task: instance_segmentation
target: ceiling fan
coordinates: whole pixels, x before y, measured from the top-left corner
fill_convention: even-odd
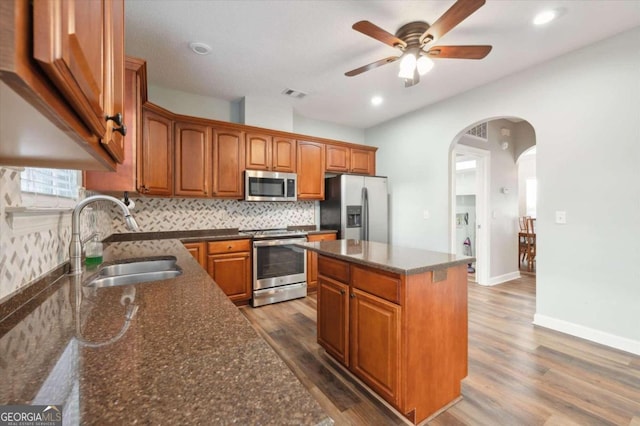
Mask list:
[[[485,4],[485,0],[457,0],[455,4],[450,8],[432,25],[422,21],[411,22],[399,28],[394,35],[366,20],[355,23],[351,28],[403,52],[400,56],[391,56],[344,73],[345,75],[351,77],[392,62],[401,59],[399,77],[404,79],[405,87],[413,86],[420,81],[420,76],[427,72],[434,66],[430,58],[465,59],[483,59],[491,50],[493,46],[487,45],[432,46],[435,42]]]

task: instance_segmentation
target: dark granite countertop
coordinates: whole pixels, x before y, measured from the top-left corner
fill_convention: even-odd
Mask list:
[[[159,255],[175,255],[184,273],[175,279],[108,288],[89,288],[81,285],[82,276],[76,278],[65,275],[0,321],[0,404],[61,404],[66,424],[230,424],[293,425],[333,423],[316,401],[273,350],[258,334],[177,239],[105,243],[104,261]],[[137,311],[122,335],[117,338],[125,324],[125,314],[132,305],[137,305]]]
[[[215,241],[235,239],[249,239],[254,238],[252,234],[241,231],[237,228],[231,228],[227,229],[212,229],[147,232],[123,233],[113,234],[104,240],[104,242],[113,242],[170,239],[178,239],[184,242]],[[285,229],[292,230],[303,231],[308,235],[331,233],[338,233],[334,230],[322,230],[314,225],[306,225],[302,226],[290,226]]]
[[[302,243],[296,245],[316,252],[320,254],[344,260],[350,262],[401,274],[407,275],[442,269],[461,264],[465,264],[473,262],[475,258],[419,249],[395,246],[382,243],[350,239],[344,240],[325,241]]]

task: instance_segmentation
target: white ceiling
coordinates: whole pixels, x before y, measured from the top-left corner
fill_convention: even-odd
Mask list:
[[[126,53],[147,59],[149,82],[155,85],[231,101],[247,95],[290,103],[299,115],[360,128],[366,128],[454,95],[640,25],[640,0],[575,0],[563,1],[491,0],[436,43],[444,45],[469,44],[491,44],[494,50],[482,61],[435,59],[435,68],[417,85],[406,89],[398,76],[398,61],[353,77],[344,76],[345,72],[385,57],[395,55],[399,51],[351,29],[358,20],[368,20],[393,34],[404,23],[421,20],[432,23],[453,4],[454,0],[394,1],[274,1],[126,0]],[[544,27],[535,27],[530,23],[536,13],[547,8],[561,9],[561,17]],[[188,44],[193,41],[203,42],[213,47],[211,55],[199,56],[189,50]],[[309,93],[304,99],[292,99],[280,94],[286,87]],[[373,95],[383,95],[384,103],[376,108],[369,103]]]

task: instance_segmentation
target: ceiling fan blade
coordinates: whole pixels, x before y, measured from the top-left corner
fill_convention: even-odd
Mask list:
[[[473,13],[485,4],[485,0],[458,0],[455,4],[444,13],[420,38],[420,43],[423,44],[427,42],[435,42]]]
[[[392,47],[399,47],[403,50],[406,46],[406,43],[392,34],[377,26],[369,21],[364,20],[356,23],[352,26],[353,29],[375,39]]]
[[[470,59],[484,59],[492,49],[492,46],[488,45],[461,45],[459,46],[435,46],[427,51],[427,55],[432,58]]]
[[[351,77],[362,73],[378,67],[395,61],[400,58],[392,56],[393,57],[388,57],[374,62],[361,67],[355,69],[345,73],[345,75]]]

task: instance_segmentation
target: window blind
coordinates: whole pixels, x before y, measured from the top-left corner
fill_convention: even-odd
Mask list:
[[[21,191],[24,193],[39,194],[46,195],[57,198],[74,199],[78,199],[78,171],[74,170],[51,169],[37,168],[25,168],[21,173]]]

